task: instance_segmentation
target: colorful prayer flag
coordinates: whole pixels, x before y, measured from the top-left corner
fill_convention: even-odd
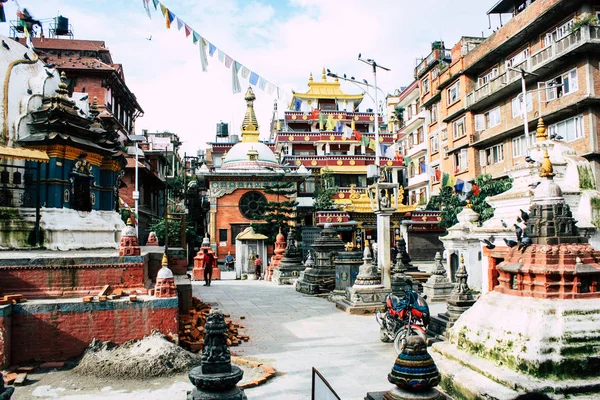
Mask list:
[[[368,136],[366,135],[362,135],[361,140],[361,145],[368,147],[370,141]]]
[[[464,181],[461,179],[457,179],[456,184],[455,183],[454,187],[457,192],[462,192],[464,185]]]
[[[436,181],[440,181],[441,177],[441,170],[437,169],[435,171],[435,179]]]
[[[447,173],[443,173],[442,176],[442,186],[447,186],[449,177],[449,174]]]
[[[143,0],[144,9],[145,9],[148,16],[151,20],[151,15],[149,5],[149,0]],[[0,3],[0,22],[5,22],[4,12],[2,3]]]
[[[211,43],[209,41],[208,45],[209,43],[209,56],[213,57],[214,54],[216,50],[216,46],[215,46]]]
[[[369,143],[368,148],[374,151],[376,151],[376,143],[374,139],[373,138],[369,138]]]
[[[242,92],[241,91],[241,87],[238,76],[238,72],[241,67],[240,63],[236,61],[234,61],[232,71],[232,91],[234,94]]]
[[[465,182],[464,181],[463,192],[468,193],[472,191],[472,185],[469,181]]]
[[[170,13],[167,8],[166,10],[165,17],[166,24],[166,28],[169,29],[170,29],[171,25]]]
[[[353,133],[357,140],[360,141],[361,141],[362,134],[358,131],[353,129]]]
[[[344,135],[347,139],[351,139],[353,134],[353,130],[349,127],[345,125],[344,124],[344,129],[343,131]]]
[[[313,109],[311,112],[311,118],[312,120],[316,120],[319,119],[320,114],[320,110],[318,109]]]
[[[387,149],[384,153],[384,155],[386,158],[393,159],[395,155],[396,148],[396,144],[392,144],[392,145],[387,148]]]
[[[258,85],[260,89],[264,91],[266,87],[267,82],[263,77],[259,77],[259,80]]]
[[[159,0],[153,0],[153,4],[155,8],[156,11],[159,4]],[[164,16],[164,13],[163,14]]]
[[[186,23],[185,26],[185,31],[186,37],[189,37],[191,33],[191,29]],[[196,44],[196,42],[193,43]]]
[[[200,39],[200,35],[195,31],[193,31],[192,34],[193,44],[196,44],[199,40]]]
[[[181,30],[184,25],[184,24],[179,18],[178,16],[176,19],[177,23],[178,31],[182,31]]]
[[[452,187],[454,187],[456,183],[456,177],[453,175],[449,175],[448,179],[447,186]]]
[[[165,16],[166,18],[166,14],[168,9],[161,3],[158,4],[160,4],[161,12],[164,18]]]
[[[228,68],[230,68],[233,62],[233,60],[230,56],[226,55],[225,56],[225,66]]]
[[[338,120],[335,125],[333,130],[335,130],[333,131],[339,134],[342,134],[343,132],[343,124]]]
[[[333,114],[328,114],[327,119],[326,126],[326,130],[329,131],[333,131],[335,127],[335,123],[333,119]]]
[[[480,187],[475,184],[473,184],[472,187],[473,195],[475,196],[479,196],[480,192]]]
[[[206,42],[203,38],[199,36],[200,44],[199,43],[200,58],[202,70],[204,72],[208,71],[207,70],[208,62],[206,52]],[[196,34],[196,32],[193,33]]]
[[[249,80],[250,84],[255,86],[257,84],[260,77],[257,73],[251,71]]]
[[[425,162],[420,162],[419,165],[421,172],[422,173],[426,172],[427,170],[427,168]]]
[[[270,95],[272,95],[275,89],[275,85],[270,82],[268,82],[267,87],[267,93]]]
[[[243,66],[242,65],[241,74],[242,78],[244,79],[248,79],[250,72],[250,71],[247,67]]]
[[[219,49],[217,51],[218,59],[222,64],[225,60],[225,53]]]

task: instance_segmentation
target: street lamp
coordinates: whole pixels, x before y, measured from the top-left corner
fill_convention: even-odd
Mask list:
[[[527,114],[527,96],[526,83],[525,76],[529,75],[538,77],[540,75],[527,71],[522,68],[517,69],[517,68],[508,67],[508,69],[520,73],[521,77],[522,95],[522,111],[524,126],[525,142],[529,144],[529,132]]]
[[[134,206],[136,222],[137,222],[135,227],[136,231],[136,235],[137,235],[139,239],[139,216],[138,212],[139,204],[139,187],[138,189],[139,181],[138,179],[139,175],[138,160],[139,152],[139,148],[138,143],[145,143],[147,138],[143,135],[130,135],[129,137],[131,141],[135,143],[135,188],[133,194],[133,198],[135,202],[135,206]]]

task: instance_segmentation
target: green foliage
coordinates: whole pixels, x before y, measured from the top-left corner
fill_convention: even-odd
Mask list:
[[[402,123],[405,109],[403,106],[399,106],[394,107],[394,114],[400,123]]]
[[[329,169],[324,169],[316,185],[316,189],[313,195],[314,203],[313,205],[315,212],[319,211],[332,210],[336,209],[334,202],[332,198],[338,191],[338,187],[334,186],[334,178],[332,173]]]
[[[571,33],[576,31],[582,27],[583,26],[594,25],[598,25],[598,18],[596,15],[589,13],[584,13],[579,17],[578,17],[576,21],[571,25],[570,30]]]
[[[173,178],[167,178],[167,183],[170,190],[171,198],[179,200],[183,198],[184,194],[184,175],[179,175]]]
[[[579,179],[580,183],[579,184],[580,189],[585,190],[595,190],[596,188],[594,177],[592,170],[588,167],[584,165],[578,165],[577,167]]]
[[[472,209],[480,215],[480,224],[489,219],[493,216],[494,210],[485,200],[489,196],[494,196],[504,192],[512,187],[512,179],[508,178],[497,179],[493,179],[491,175],[487,174],[478,176],[475,180],[474,184],[480,187],[480,192],[478,196],[473,196],[469,199],[472,205]],[[446,186],[440,190],[440,194],[431,198],[426,210],[434,210],[441,211],[441,219],[440,226],[447,227],[453,226],[458,222],[457,215],[462,211],[464,204],[455,192],[453,188]]]
[[[284,235],[288,232],[289,221],[299,221],[295,213],[298,202],[289,198],[297,194],[297,190],[295,182],[287,182],[283,181],[283,176],[277,176],[272,184],[264,190],[264,194],[276,195],[277,201],[270,201],[263,205],[263,211],[253,215],[253,219],[264,221],[250,224],[255,231],[268,237],[267,244],[273,244],[280,229]]]
[[[181,222],[178,220],[168,220],[169,247],[177,246],[181,246]],[[152,225],[150,225],[149,230],[155,232],[159,241],[160,245],[164,245],[165,237],[165,218],[161,218],[154,221]],[[198,235],[193,226],[187,222],[185,227],[186,231],[186,240],[189,242],[201,242],[202,237]]]
[[[128,219],[133,212],[128,209],[124,207],[121,207],[119,210],[120,216],[123,222],[126,223]]]

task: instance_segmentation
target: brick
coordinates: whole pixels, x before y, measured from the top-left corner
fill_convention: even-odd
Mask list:
[[[19,373],[14,382],[14,386],[20,386],[24,384],[27,378],[27,373]]]
[[[98,301],[103,302],[105,302],[107,300],[107,296],[103,295],[99,295],[98,297]]]
[[[12,385],[18,376],[18,374],[16,373],[8,373],[3,376],[4,382],[7,385]]]
[[[133,294],[129,295],[129,300],[132,301],[136,301],[138,300],[137,295]]]
[[[17,366],[16,370],[14,371],[19,372],[31,372],[33,371],[38,367],[34,366]]]
[[[100,296],[105,296],[109,294],[110,290],[110,285],[105,285],[102,289],[98,294]]]
[[[83,297],[83,302],[84,302],[88,303],[92,301],[93,297],[91,296],[87,296]]]

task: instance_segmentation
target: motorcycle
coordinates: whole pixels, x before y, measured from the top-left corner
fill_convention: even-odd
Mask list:
[[[379,311],[376,312],[376,319],[380,326],[380,340],[383,342],[394,342],[394,348],[398,354],[403,350],[406,340],[409,335],[420,335],[426,342],[426,333],[430,318],[429,308],[424,298],[414,291],[408,289],[405,296],[401,298],[392,294],[388,294],[385,301],[386,309],[383,313]]]

